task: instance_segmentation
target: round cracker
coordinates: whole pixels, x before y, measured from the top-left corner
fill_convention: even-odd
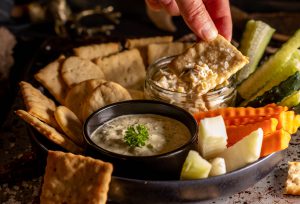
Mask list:
[[[103,79],[105,78],[103,73],[101,69],[95,64],[89,60],[78,58],[80,57],[71,56],[64,61],[61,71],[62,77],[66,84],[70,87],[74,86],[74,85],[86,80],[93,79],[101,78]]]
[[[83,121],[91,114],[98,109],[105,106],[113,103],[121,101],[130,100],[132,99],[129,93],[125,88],[118,84],[110,81],[101,84],[96,88],[94,90],[85,100],[82,107],[82,119]]]
[[[63,131],[72,141],[81,146],[85,145],[84,144],[84,141],[82,131],[82,125],[79,119],[78,118],[71,110],[64,106],[60,106],[58,107],[57,107],[54,113],[55,118],[60,127]]]
[[[65,104],[70,110],[74,112],[76,116],[80,119],[81,117],[81,107],[84,100],[98,85],[106,81],[102,79],[90,79],[92,80],[87,80],[77,84],[69,90],[65,99]]]

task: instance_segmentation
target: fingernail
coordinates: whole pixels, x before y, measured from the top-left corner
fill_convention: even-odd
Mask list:
[[[214,25],[212,25],[208,23],[207,23],[201,31],[202,38],[206,41],[211,41],[215,39],[217,37],[218,33],[218,32]]]

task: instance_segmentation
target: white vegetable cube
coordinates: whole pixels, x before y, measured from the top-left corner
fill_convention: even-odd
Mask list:
[[[229,172],[245,166],[248,164],[253,162],[259,159],[261,151],[262,144],[263,138],[263,130],[260,128],[255,131],[254,131],[232,146],[227,149],[219,155],[220,157],[224,158],[226,164],[226,168],[227,172]]]
[[[211,169],[211,164],[200,156],[198,152],[191,150],[190,150],[186,159],[183,165],[181,173],[180,179],[185,180],[192,179],[196,179],[207,178]]]
[[[211,170],[209,174],[209,176],[216,176],[221,175],[226,173],[226,166],[224,158],[218,157],[215,158],[210,161],[210,162],[212,166]]]
[[[227,137],[225,124],[223,119],[222,116],[217,116],[215,117],[202,119],[199,124],[198,143],[198,148],[202,156],[206,159],[214,158],[217,155],[224,151],[227,147]]]

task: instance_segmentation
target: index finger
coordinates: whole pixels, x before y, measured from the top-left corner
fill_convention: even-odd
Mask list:
[[[177,4],[182,16],[187,24],[194,33],[199,37],[204,40],[208,41],[212,40],[217,37],[218,32],[211,17],[210,16],[202,0],[176,0]]]

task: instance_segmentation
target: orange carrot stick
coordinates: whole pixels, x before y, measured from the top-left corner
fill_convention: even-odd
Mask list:
[[[283,112],[280,114],[278,122],[279,122],[278,125],[277,129],[281,129],[281,128],[285,130],[286,131],[291,134],[293,133],[294,125],[294,119],[295,115],[294,111],[285,111],[287,112]]]
[[[288,147],[291,136],[289,133],[282,129],[278,130],[275,131],[275,132],[265,135],[264,135],[262,147],[261,152],[260,158],[268,155],[274,152],[282,150]]]
[[[278,125],[278,120],[274,118],[270,118],[270,119],[265,120],[252,124],[243,125],[235,126],[226,126],[227,138],[228,136],[227,143],[228,148],[240,140],[244,137],[248,135],[252,132],[258,129],[258,128],[262,128],[265,136],[265,134],[269,134],[276,131],[277,123]]]
[[[224,120],[227,120],[235,118],[241,118],[246,117],[251,118],[264,117],[279,114],[283,111],[287,111],[289,109],[288,108],[284,106],[280,106],[268,105],[268,106],[256,108],[250,107],[235,107],[237,108],[231,107],[223,108],[202,112],[197,113],[194,115],[195,119],[199,122],[201,119],[209,117],[214,117],[219,115],[223,115]]]
[[[300,126],[300,115],[296,115],[293,122],[293,129],[292,134],[295,134]]]

